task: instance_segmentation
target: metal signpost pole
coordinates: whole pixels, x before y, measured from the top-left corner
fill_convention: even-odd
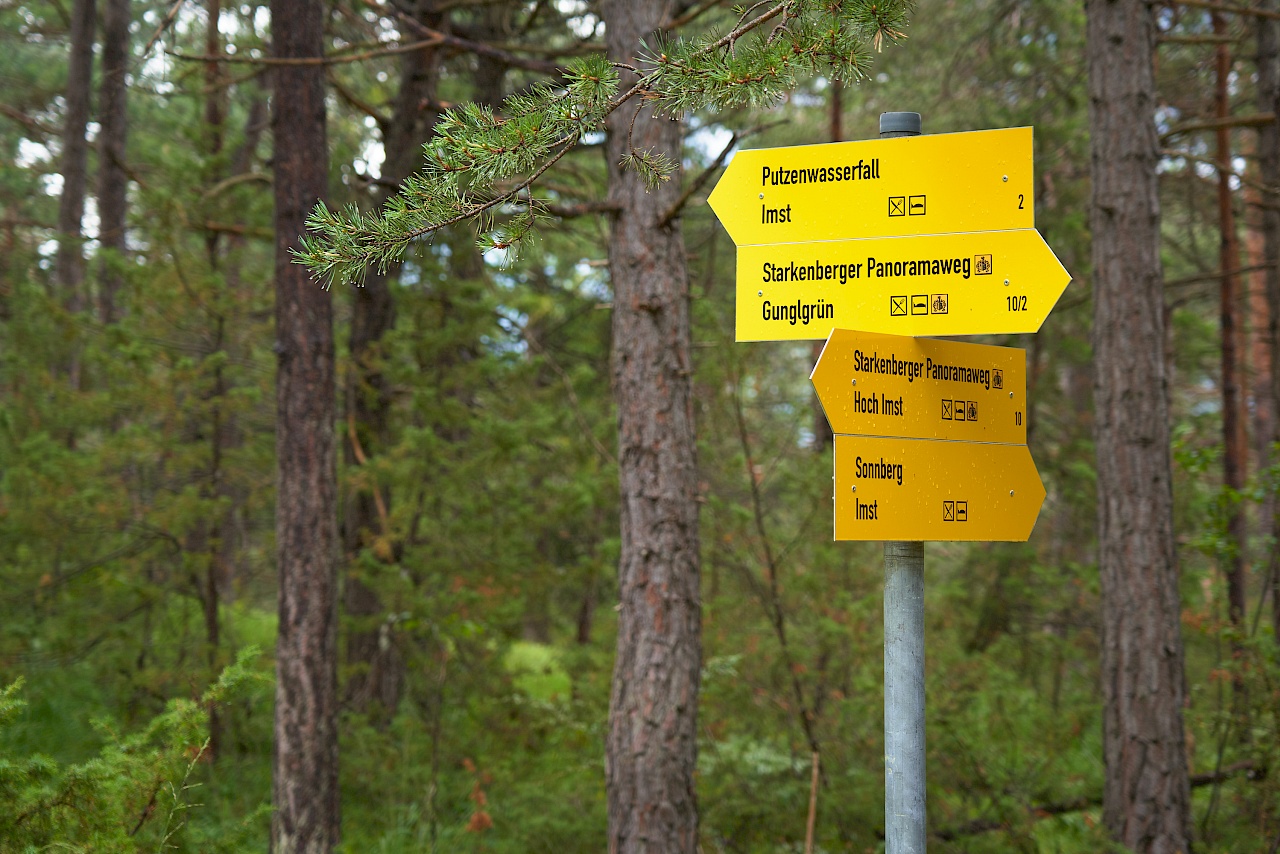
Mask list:
[[[884,660],[885,682],[884,707],[885,739],[885,826],[887,854],[923,854],[926,850],[924,628],[924,550],[922,542],[887,541],[884,545],[885,573],[884,607]],[[880,116],[880,138],[920,135],[921,115],[913,112],[889,112]]]

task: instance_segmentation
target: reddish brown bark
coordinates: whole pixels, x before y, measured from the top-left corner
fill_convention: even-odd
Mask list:
[[[1240,374],[1239,273],[1239,247],[1229,174],[1225,169],[1218,169],[1217,195],[1220,235],[1220,274],[1221,388],[1222,393],[1224,452],[1223,464],[1224,486],[1238,495],[1244,489],[1245,471],[1245,437]],[[1222,561],[1228,584],[1229,617],[1237,628],[1243,621],[1245,610],[1245,588],[1244,555],[1246,544],[1246,520],[1242,505],[1237,500],[1229,500],[1226,505],[1228,550]],[[1214,103],[1216,118],[1227,119],[1230,110],[1228,88],[1231,62],[1228,44],[1219,43],[1215,55],[1216,74]],[[1228,165],[1232,162],[1230,130],[1224,122],[1215,132],[1217,162]],[[1220,12],[1212,12],[1214,34],[1225,38],[1227,31],[1226,20]]]
[[[277,456],[278,469],[276,534],[279,583],[272,833],[272,850],[280,854],[329,852],[339,842],[336,637],[337,553],[335,438],[333,432],[335,381],[331,293],[319,287],[289,253],[298,246],[306,215],[326,192],[327,164],[323,66],[278,66],[274,72],[273,119],[276,256]],[[279,58],[319,57],[323,54],[323,5],[315,0],[271,0],[273,55]]]
[[[1269,358],[1271,411],[1268,438],[1269,444],[1280,440],[1276,433],[1280,428],[1280,265],[1280,198],[1274,193],[1262,194],[1260,216],[1263,244],[1265,293],[1268,310],[1266,333]],[[1258,50],[1258,105],[1265,111],[1275,115],[1280,106],[1280,71],[1277,67],[1278,54],[1277,22],[1259,16],[1256,20]],[[1258,127],[1257,151],[1260,182],[1266,187],[1275,187],[1280,181],[1280,120],[1274,120]],[[1280,550],[1272,548],[1269,571],[1274,636],[1280,641]],[[1273,538],[1280,534],[1280,502],[1272,498],[1268,524]],[[1261,4],[1263,9],[1275,10],[1274,0]]]
[[[1095,398],[1098,481],[1099,564],[1102,593],[1103,651],[1104,823],[1117,840],[1140,854],[1173,854],[1190,851],[1190,803],[1182,712],[1184,684],[1177,557],[1173,533],[1162,273],[1159,254],[1158,139],[1154,123],[1155,89],[1153,70],[1155,27],[1152,7],[1140,0],[1086,0],[1091,135]]]
[[[612,343],[614,391],[618,406],[621,525],[617,654],[613,676],[606,761],[609,848],[611,852],[693,853],[697,848],[697,814],[694,781],[697,750],[696,717],[701,661],[698,516],[688,277],[679,221],[659,225],[680,194],[679,175],[649,193],[640,174],[620,171],[619,162],[632,147],[664,155],[680,163],[681,123],[643,109],[634,117],[629,106],[609,117],[609,198],[619,209],[613,224],[608,256],[614,293]],[[608,54],[612,59],[635,64],[641,40],[651,35],[668,5],[660,0],[609,0],[603,6]],[[635,79],[624,74],[624,89]]]

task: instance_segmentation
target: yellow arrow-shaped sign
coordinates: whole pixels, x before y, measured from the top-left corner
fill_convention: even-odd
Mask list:
[[[737,245],[746,245],[1025,228],[1034,227],[1032,128],[1017,128],[741,151],[735,155],[707,201]]]
[[[738,341],[825,339],[833,328],[848,328],[902,335],[929,336],[1036,332],[1071,278],[1035,228],[1021,230],[738,247],[737,259],[736,337]]]
[[[1016,444],[1026,444],[1026,384],[1025,351],[1019,349],[834,329],[810,377],[834,433]]]
[[[985,444],[837,435],[835,439],[835,540],[968,541],[1026,541],[1029,537],[1046,493],[1026,445]]]

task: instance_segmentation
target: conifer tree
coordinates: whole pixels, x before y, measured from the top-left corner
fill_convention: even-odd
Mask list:
[[[1138,852],[1189,851],[1191,818],[1183,712],[1185,683],[1170,456],[1162,271],[1159,251],[1158,142],[1155,123],[1154,53],[1156,29],[1154,12],[1143,3],[1092,0],[1086,5],[1093,187],[1094,339],[1099,555],[1103,615],[1102,678],[1104,701],[1104,822],[1116,840]]]
[[[276,551],[279,577],[273,799],[271,850],[277,854],[323,854],[333,850],[339,839],[337,662],[337,571],[336,464],[333,416],[335,409],[335,365],[332,303],[328,295],[308,286],[287,259],[302,229],[302,212],[325,194],[327,173],[326,115],[322,66],[298,64],[275,71],[273,106],[273,178],[275,202],[277,392],[276,396],[277,464]],[[283,59],[312,59],[323,55],[323,6],[314,0],[272,0],[271,11],[274,56]]]

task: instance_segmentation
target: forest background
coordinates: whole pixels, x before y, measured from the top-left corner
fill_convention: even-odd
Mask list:
[[[0,1],[0,687],[0,799],[31,806],[0,818],[1,849],[39,828],[82,850],[265,850],[270,824],[276,600],[273,258],[270,14],[261,4]],[[861,84],[806,79],[774,106],[687,115],[680,214],[690,273],[701,536],[703,654],[696,765],[703,851],[804,851],[812,802],[814,850],[875,851],[883,845],[880,547],[831,541],[830,438],[808,382],[813,345],[733,343],[733,246],[703,201],[733,148],[874,138],[882,110],[919,110],[928,133],[1033,125],[1037,226],[1075,280],[1038,335],[979,339],[1029,350],[1029,440],[1049,496],[1028,544],[933,544],[927,548],[928,752],[931,846],[943,852],[1104,850],[1100,599],[1092,399],[1089,129],[1084,8],[1061,0],[921,1],[900,44],[886,44]],[[544,179],[554,218],[514,259],[479,251],[467,225],[415,245],[390,272],[389,305],[370,308],[360,290],[335,287],[341,528],[341,829],[344,851],[597,851],[605,848],[604,747],[617,618],[619,539],[617,417],[611,393],[608,169],[602,133],[563,158]],[[1274,125],[1254,42],[1269,13],[1189,1],[1157,7],[1160,167],[1170,412],[1187,699],[1184,711],[1195,836],[1201,851],[1275,851],[1280,822],[1279,743],[1280,674],[1270,596],[1276,578],[1273,392],[1261,212],[1274,204],[1258,171],[1259,131]],[[603,44],[600,9],[584,1],[385,4],[351,1],[324,5],[330,202],[378,206],[415,167],[430,128],[444,109],[467,100],[494,105]],[[715,2],[681,5],[677,24],[693,32],[737,17]],[[1245,609],[1231,607],[1231,578],[1243,579]],[[1230,234],[1238,277],[1222,275]]]

